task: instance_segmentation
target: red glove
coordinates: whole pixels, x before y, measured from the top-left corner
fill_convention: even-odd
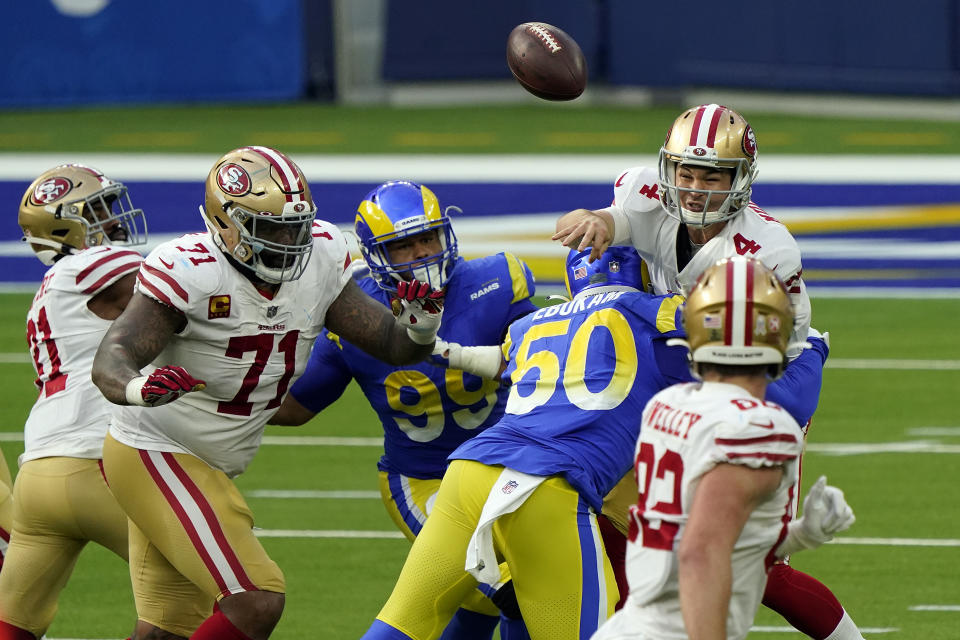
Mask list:
[[[126,388],[126,398],[128,403],[141,406],[160,406],[174,401],[186,393],[203,390],[206,386],[204,381],[193,378],[184,368],[177,366],[164,366],[158,368],[148,376],[140,376],[129,381]]]
[[[440,324],[443,306],[444,291],[431,289],[430,284],[412,280],[398,283],[396,296],[391,299],[391,308],[399,323],[407,329],[408,336],[415,342],[419,344],[429,344],[433,342]]]

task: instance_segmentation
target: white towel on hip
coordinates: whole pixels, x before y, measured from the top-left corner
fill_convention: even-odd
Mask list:
[[[500,571],[493,544],[492,528],[495,521],[502,515],[515,511],[547,477],[531,475],[505,467],[498,479],[493,485],[482,510],[477,526],[467,546],[465,569],[481,583],[494,584],[500,581]]]

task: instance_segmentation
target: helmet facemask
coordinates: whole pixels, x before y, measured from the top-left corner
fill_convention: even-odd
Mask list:
[[[659,176],[660,202],[667,214],[692,227],[704,227],[728,220],[743,212],[749,206],[753,183],[757,175],[757,145],[753,130],[741,115],[729,108],[714,103],[688,109],[675,120],[668,133],[659,155]],[[718,171],[729,171],[732,177],[730,188],[725,190],[709,190],[682,188],[677,185],[677,172],[680,165]],[[685,193],[698,193],[704,196],[704,211],[695,211],[683,208],[681,196]],[[723,199],[718,208],[709,212],[711,203],[718,199]]]
[[[704,227],[728,220],[743,212],[750,203],[752,192],[751,186],[753,179],[750,163],[745,159],[723,162],[706,163],[702,157],[695,156],[690,148],[678,157],[660,149],[660,176],[661,204],[668,215],[692,227]],[[731,189],[723,190],[712,190],[694,189],[677,186],[676,172],[681,165],[727,171],[732,173]],[[699,193],[704,195],[704,211],[695,211],[684,208],[681,203],[682,193]],[[718,196],[723,198],[719,207],[712,211],[707,211]],[[710,149],[709,152],[716,154],[716,150]]]
[[[452,210],[461,214],[459,207],[449,206],[441,212],[435,195],[427,188],[411,182],[396,181],[383,184],[369,194],[359,207],[355,227],[362,255],[369,267],[371,275],[383,290],[393,292],[400,281],[413,279],[430,284],[431,288],[439,290],[446,286],[452,274],[458,255],[458,243],[449,214]],[[436,253],[404,262],[395,262],[390,254],[391,244],[431,231],[435,232],[439,247]]]
[[[127,246],[144,245],[148,239],[144,211],[133,206],[126,187],[122,183],[111,181],[96,170],[80,165],[62,165],[43,174],[28,190],[21,207],[19,221],[24,233],[23,240],[30,243],[40,261],[49,266],[62,256],[71,254],[89,247],[113,244]]]
[[[373,276],[384,289],[393,290],[399,282],[413,279],[427,283],[434,289],[442,289],[448,282],[451,270],[450,266],[456,258],[457,240],[447,213],[450,209],[461,211],[455,207],[447,207],[442,217],[436,222],[413,226],[396,233],[375,237],[372,242],[361,243],[361,252]],[[416,236],[431,231],[435,231],[441,250],[429,256],[405,262],[395,262],[390,257],[390,245],[395,242]]]
[[[216,245],[251,275],[264,283],[277,284],[298,279],[305,271],[313,251],[312,225],[317,211],[310,194],[309,186],[299,167],[284,154],[270,147],[249,146],[232,150],[220,158],[207,176],[205,203],[200,209]]]
[[[315,209],[302,212],[285,213],[279,216],[269,212],[255,212],[228,202],[223,205],[228,216],[235,226],[238,237],[232,251],[226,251],[243,266],[249,269],[262,281],[277,284],[298,279],[305,272],[313,250],[312,225],[316,213]]]

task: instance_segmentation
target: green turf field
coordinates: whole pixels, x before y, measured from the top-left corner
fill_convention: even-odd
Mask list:
[[[951,399],[960,387],[960,365],[953,359],[953,370],[929,370],[929,360],[947,361],[960,353],[960,335],[955,329],[960,300],[857,300],[813,299],[816,326],[831,333],[833,349],[818,413],[811,428],[804,470],[806,487],[821,473],[844,490],[857,515],[857,523],[834,544],[796,557],[794,565],[815,575],[832,588],[862,627],[879,631],[866,637],[937,640],[957,637],[958,611],[915,611],[911,607],[958,605],[955,568],[960,560],[960,518],[957,514],[956,456],[960,451],[960,423]],[[377,446],[285,446],[270,438],[237,484],[247,495],[261,529],[324,532],[327,538],[264,537],[264,546],[285,571],[288,585],[287,609],[274,637],[279,639],[312,638],[350,639],[360,637],[388,595],[409,546],[405,540],[393,538],[346,538],[336,531],[395,532],[378,498],[363,497],[346,499],[252,497],[252,492],[270,490],[377,491],[375,463],[382,450]],[[99,548],[87,548],[62,598],[60,612],[48,634],[50,638],[126,638],[134,615],[124,563]],[[380,425],[353,386],[348,395],[304,428],[268,428],[268,436],[377,437]],[[0,365],[2,432],[18,432],[34,398],[31,365],[6,356]],[[30,296],[8,295],[0,297],[0,354],[25,354],[21,324]],[[12,469],[23,444],[14,440],[1,444]],[[783,629],[784,621],[762,609],[756,624]],[[874,444],[840,456],[837,445]],[[757,632],[751,638],[784,638],[784,632]],[[950,546],[923,546],[939,541]]]
[[[956,330],[960,299],[849,300],[813,299],[815,327],[831,332],[833,350],[804,465],[805,488],[821,473],[845,490],[859,520],[836,544],[798,555],[793,563],[831,586],[869,638],[944,640],[958,637],[960,606],[955,568],[960,565],[960,518],[955,455],[960,454],[960,414],[951,402],[960,388],[960,334]],[[655,154],[680,106],[653,108],[583,108],[581,104],[444,108],[345,108],[303,103],[271,106],[206,106],[0,111],[0,148],[4,152],[200,152],[216,154],[243,144],[267,144],[294,153],[622,153]],[[379,424],[354,386],[345,397],[304,428],[268,428],[269,438],[247,472],[237,480],[264,531],[289,530],[286,537],[263,537],[263,544],[287,575],[287,609],[274,637],[280,640],[306,638],[355,639],[365,630],[388,595],[410,545],[398,537],[347,537],[338,531],[396,533],[378,498],[258,498],[254,492],[291,490],[376,492]],[[916,154],[952,154],[960,147],[960,122],[800,117],[747,112],[763,154]],[[125,638],[130,632],[134,614],[125,564],[98,547],[86,549],[63,596],[49,638]],[[30,295],[0,295],[0,437],[12,470],[23,444],[16,439],[35,396],[32,368],[26,358],[23,323]],[[276,444],[296,435],[373,438],[365,446]],[[756,624],[779,630],[753,632],[751,638],[780,639],[785,622],[762,609]],[[930,360],[947,363],[934,370]]]
[[[578,103],[511,106],[446,107],[393,109],[384,107],[350,108],[300,103],[269,106],[206,106],[0,111],[0,148],[4,151],[222,152],[243,144],[263,144],[294,153],[632,153],[655,154],[663,141],[665,133],[683,107],[581,107]],[[833,154],[954,154],[960,146],[960,122],[832,118],[744,113],[756,132],[760,153]]]

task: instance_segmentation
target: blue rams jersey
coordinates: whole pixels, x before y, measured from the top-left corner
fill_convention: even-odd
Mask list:
[[[562,474],[599,513],[604,495],[630,470],[641,423],[641,414],[649,398],[670,383],[658,365],[653,343],[681,336],[679,308],[684,299],[678,295],[654,296],[639,291],[602,287],[581,292],[573,301],[543,309],[514,323],[502,348],[509,364],[505,373],[513,382],[503,418],[497,425],[463,444],[451,455],[451,459],[468,459],[542,476]]]
[[[447,457],[460,444],[497,421],[503,413],[508,391],[496,381],[485,380],[459,370],[443,368],[426,363],[397,367],[384,363],[337,336],[324,332],[316,341],[305,372],[292,387],[291,392],[296,400],[311,411],[320,412],[341,396],[351,379],[355,379],[381,421],[385,438],[385,453],[378,465],[380,470],[417,478],[441,478],[447,465]],[[537,309],[530,299],[534,291],[534,279],[528,267],[513,255],[501,253],[474,260],[458,260],[447,285],[442,322],[438,335],[444,340],[472,345],[500,345],[510,322]],[[366,277],[358,283],[366,293],[388,306],[390,295],[380,289],[372,278]]]

